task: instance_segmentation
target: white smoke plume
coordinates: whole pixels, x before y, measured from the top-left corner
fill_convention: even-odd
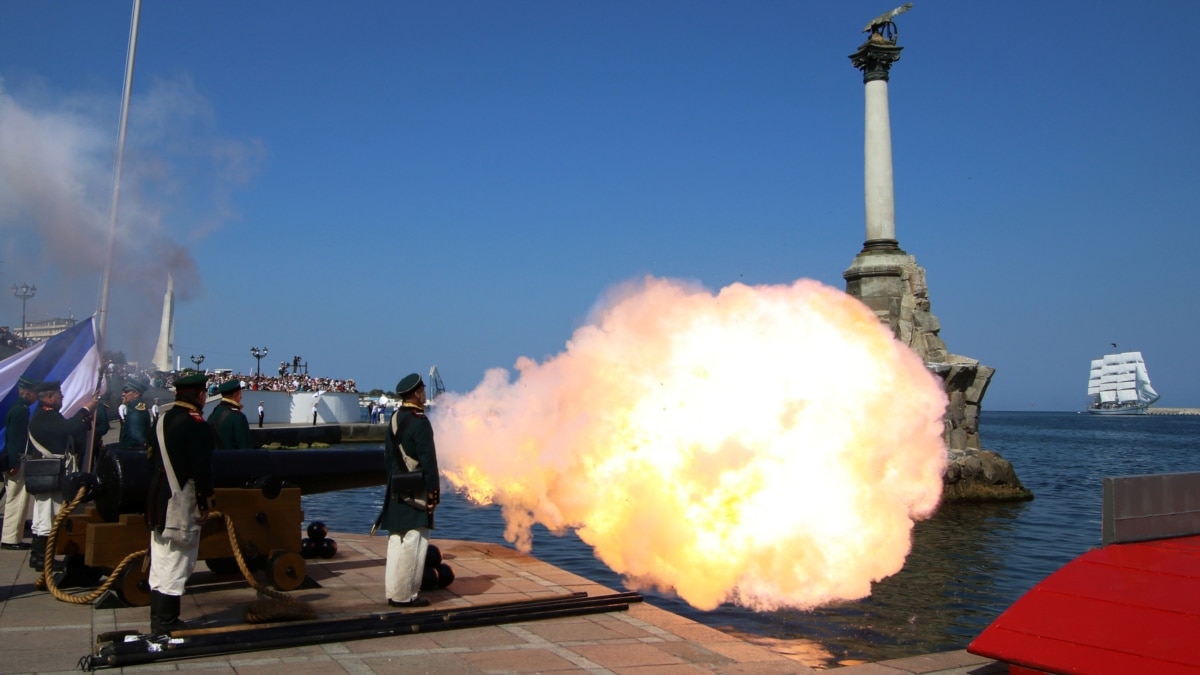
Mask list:
[[[651,278],[616,289],[560,352],[541,363],[522,357],[514,381],[504,369],[490,370],[474,392],[440,397],[434,419],[441,468],[452,484],[478,503],[499,503],[507,523],[506,539],[529,552],[532,525],[539,522],[558,534],[573,527],[601,561],[625,577],[630,587],[670,590],[701,610],[731,602],[764,611],[785,607],[807,608],[869,595],[871,582],[899,572],[909,551],[913,522],[931,515],[940,498],[947,451],[942,438],[945,398],[940,384],[913,351],[898,342],[867,307],[844,293],[806,279],[787,286],[732,285],[716,293],[678,281]]]
[[[57,93],[36,82],[15,93],[0,78],[0,230],[7,235],[1,255],[7,278],[38,285],[37,303],[51,316],[64,316],[69,309],[80,319],[99,308],[99,286],[106,264],[120,94]],[[148,359],[156,337],[168,270],[174,275],[177,296],[184,301],[201,291],[200,272],[188,248],[198,238],[234,218],[229,196],[232,189],[246,182],[262,157],[259,143],[233,141],[220,137],[209,105],[186,78],[152,81],[134,89],[125,150],[114,258],[109,327],[127,329],[122,341]]]

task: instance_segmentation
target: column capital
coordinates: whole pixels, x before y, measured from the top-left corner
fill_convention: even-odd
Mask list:
[[[854,67],[862,71],[864,84],[877,80],[888,81],[891,65],[900,59],[900,53],[904,47],[897,46],[893,40],[889,40],[878,34],[872,34],[871,38],[863,43],[855,53],[849,56]]]

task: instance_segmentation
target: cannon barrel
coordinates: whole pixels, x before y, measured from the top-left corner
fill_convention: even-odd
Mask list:
[[[386,478],[383,449],[356,448],[349,449],[265,450],[216,450],[213,454],[214,487],[251,487],[283,484],[300,488],[302,494],[312,494],[383,485]],[[94,499],[98,512],[106,522],[116,522],[122,513],[144,513],[149,480],[149,463],[145,452],[110,448],[96,466],[97,486]]]

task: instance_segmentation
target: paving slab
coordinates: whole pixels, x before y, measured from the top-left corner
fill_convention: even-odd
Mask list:
[[[817,670],[793,655],[735,637],[643,602],[631,604],[628,610],[360,640],[353,640],[106,669],[141,673],[192,670],[208,673],[276,673],[283,669],[290,675],[349,673],[358,674],[412,672],[458,674],[544,672],[559,673],[812,673]],[[35,573],[28,566],[28,551],[0,551],[0,638],[6,645],[0,673],[34,673],[79,672],[80,658],[91,654],[98,635],[109,630],[148,630],[148,607],[97,609],[92,605],[66,603],[34,588]],[[496,543],[433,539],[456,576],[450,587],[424,593],[433,603],[427,610],[447,610],[518,600],[558,597],[575,591],[598,597],[618,592]],[[339,547],[335,558],[307,560],[307,574],[316,585],[289,593],[317,610],[319,621],[397,611],[387,606],[383,585],[386,538],[331,532]],[[257,596],[243,578],[213,573],[200,562],[182,603],[183,617],[210,629],[242,624],[243,611]],[[998,664],[960,651],[835,669],[842,675],[998,674]],[[91,589],[69,589],[69,593],[82,594]]]

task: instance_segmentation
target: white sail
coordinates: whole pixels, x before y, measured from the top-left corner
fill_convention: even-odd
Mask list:
[[[1088,388],[1088,395],[1093,396],[1098,394],[1100,390],[1100,386],[1103,363],[1103,359],[1095,359],[1091,361]]]
[[[1147,403],[1152,403],[1158,400],[1160,397],[1151,384],[1148,373],[1144,363],[1139,361],[1137,365],[1137,382],[1139,399]]]
[[[1148,406],[1158,400],[1159,396],[1150,383],[1148,372],[1140,352],[1124,352],[1105,355],[1102,359],[1092,359],[1089,372],[1088,395],[1093,399],[1088,411],[1100,414],[1132,414],[1143,413]]]

